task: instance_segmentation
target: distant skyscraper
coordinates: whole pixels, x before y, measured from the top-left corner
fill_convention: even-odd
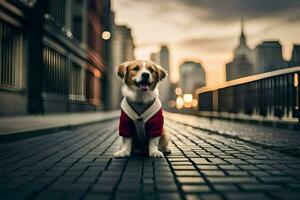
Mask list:
[[[197,88],[204,86],[205,86],[206,83],[205,72],[200,63],[193,62],[191,61],[186,61],[188,62],[184,62],[180,67],[180,83],[179,85],[182,89],[183,93],[189,93],[193,94]]]
[[[120,105],[120,102],[122,98],[121,89],[122,82],[120,78],[118,76],[117,78],[116,67],[121,63],[135,59],[134,54],[134,43],[133,38],[131,33],[131,29],[126,26],[122,25],[114,25],[113,27],[112,44],[112,66],[110,69],[109,74],[110,78],[109,85],[109,92],[108,90],[109,98],[109,103],[108,108],[111,109],[118,109]]]
[[[170,79],[170,70],[169,72],[170,59],[168,47],[166,45],[162,45],[158,53],[153,53],[150,55],[150,59],[154,62],[160,65],[167,71],[168,71],[169,75],[162,83],[161,82],[159,88],[160,94],[160,99],[165,107],[170,99],[171,92]]]
[[[157,63],[161,62],[159,60],[159,53],[151,53],[150,58],[150,60],[156,63]]]
[[[247,43],[247,39],[245,34],[244,31],[244,21],[242,17],[241,22],[241,32],[239,40],[239,45],[235,48],[234,53],[234,57],[236,57],[236,58],[240,56],[246,56],[249,61],[252,61],[253,57],[252,50],[248,47]]]
[[[278,69],[286,67],[287,65],[282,56],[282,47],[279,41],[265,41],[258,45],[255,49],[255,67],[254,72],[257,73],[261,73],[269,71],[278,70]]]
[[[241,23],[241,31],[239,45],[235,48],[234,53],[234,57],[233,61],[227,64],[226,65],[226,79],[227,81],[251,75],[253,72],[253,55],[252,50],[248,47],[247,42],[247,40],[244,31],[244,21],[242,18]]]
[[[295,44],[293,47],[292,55],[291,58],[290,62],[290,66],[300,66],[300,44]]]

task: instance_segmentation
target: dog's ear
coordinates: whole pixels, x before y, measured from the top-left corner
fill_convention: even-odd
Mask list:
[[[126,74],[127,68],[131,62],[132,61],[129,61],[125,62],[121,64],[117,67],[117,72],[118,76],[122,79],[124,78]]]
[[[156,66],[158,74],[159,80],[162,81],[165,77],[166,79],[167,74],[168,75],[167,71],[163,69],[163,67],[157,64],[156,65]]]

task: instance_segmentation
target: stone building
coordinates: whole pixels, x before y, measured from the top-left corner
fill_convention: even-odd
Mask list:
[[[11,115],[56,112],[80,111],[89,110],[97,110],[102,108],[102,79],[103,73],[106,67],[104,57],[107,58],[106,45],[106,41],[102,39],[101,34],[108,28],[107,20],[110,14],[110,0],[104,0],[18,0],[13,1],[0,1],[0,52],[1,56],[0,65],[0,115]]]

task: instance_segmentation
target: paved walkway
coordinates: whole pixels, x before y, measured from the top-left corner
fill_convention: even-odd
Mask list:
[[[129,200],[140,199],[185,199],[190,200],[201,199],[222,199],[226,200],[233,199],[255,199],[259,200],[270,199],[300,199],[300,159],[292,157],[270,150],[219,135],[193,128],[169,119],[166,123],[166,127],[173,137],[173,142],[171,146],[173,153],[163,158],[155,159],[136,155],[125,159],[116,159],[112,158],[113,153],[117,150],[120,140],[117,133],[117,120],[112,120],[77,128],[73,130],[65,130],[57,133],[41,136],[4,144],[0,144],[0,199],[112,199]]]
[[[76,126],[95,122],[112,119],[118,117],[120,111],[112,111],[110,112],[92,112],[74,113],[60,114],[40,115],[36,115],[9,117],[0,117],[0,136],[3,135],[32,132],[36,131],[63,128],[69,126]]]
[[[295,156],[300,158],[300,134],[299,130],[290,130],[286,129],[267,126],[262,126],[257,124],[245,123],[231,121],[219,119],[209,119],[209,118],[169,113],[168,116],[171,119],[177,122],[191,126],[195,128],[213,132],[214,133],[256,144],[257,145],[287,153],[287,154]]]

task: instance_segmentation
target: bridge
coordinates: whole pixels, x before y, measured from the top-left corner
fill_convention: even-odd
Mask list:
[[[113,24],[109,0],[58,0],[54,1],[18,0],[0,1],[0,199],[8,200],[15,199],[86,199],[133,200],[137,199],[224,200],[263,200],[300,199],[300,88],[299,84],[300,66],[283,67],[279,70],[264,73],[229,81],[218,87],[206,87],[197,89],[198,108],[185,110],[189,115],[177,110],[165,113],[165,127],[172,137],[170,147],[173,153],[160,158],[152,158],[135,154],[127,158],[117,159],[112,156],[121,142],[118,133],[119,110],[110,111],[119,107],[120,87],[115,79],[112,66],[133,58],[133,40],[129,27]],[[123,35],[117,39],[117,45],[112,44],[117,31],[121,31]],[[116,45],[118,52],[111,51]]]
[[[211,114],[217,112],[217,116],[223,113],[242,114],[255,118],[259,118],[265,121],[273,121],[277,120],[289,122],[300,122],[300,99],[299,84],[300,66],[282,69],[237,79],[227,82],[221,86],[212,88],[199,88],[196,92],[199,98],[199,111],[205,114],[205,110]]]

